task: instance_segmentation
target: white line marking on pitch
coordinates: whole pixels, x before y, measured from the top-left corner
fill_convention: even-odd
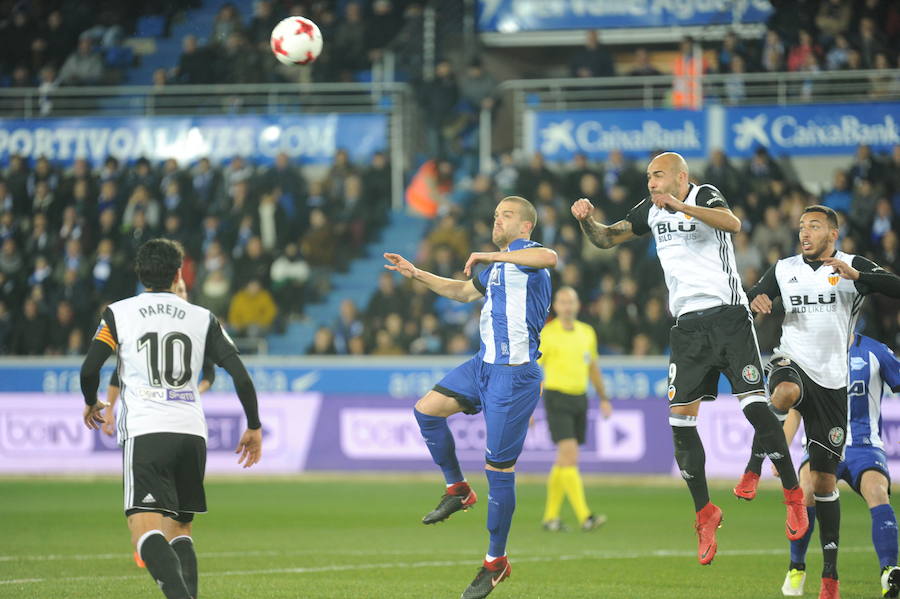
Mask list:
[[[200,573],[201,577],[240,576],[271,574],[304,574],[403,567],[409,568],[462,566],[474,564],[474,560],[399,562],[364,564],[354,564],[308,567],[238,570]],[[589,559],[644,559],[654,557],[693,557],[696,551],[672,550],[657,550],[649,552],[638,552],[622,553],[610,551],[588,551],[578,554],[569,555],[513,556],[512,562],[550,562]],[[0,580],[0,585],[51,582],[102,581],[142,579],[146,576],[130,575],[117,576],[85,576],[50,578],[29,578]],[[785,555],[785,548],[773,549],[721,550],[716,555],[737,556],[762,555]],[[841,547],[841,553],[872,551],[872,547]],[[275,552],[257,552],[267,554],[271,553],[284,554]]]

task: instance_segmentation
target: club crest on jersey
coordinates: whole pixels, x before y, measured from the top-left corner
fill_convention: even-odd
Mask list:
[[[844,429],[840,427],[834,427],[829,431],[828,438],[832,445],[836,447],[842,445],[844,438]]]
[[[752,364],[748,364],[743,368],[741,373],[744,381],[750,384],[758,383],[760,379],[760,374],[758,368]]]
[[[669,401],[673,400],[676,394],[676,387],[673,385],[669,385],[667,390],[667,394]]]
[[[829,283],[833,286],[837,285],[840,280],[840,276],[837,274],[830,274],[827,279]]]

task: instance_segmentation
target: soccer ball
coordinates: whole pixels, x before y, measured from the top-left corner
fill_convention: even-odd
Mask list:
[[[321,53],[323,42],[321,32],[314,22],[304,17],[294,16],[282,20],[272,31],[270,42],[272,51],[278,61],[287,65],[305,65],[314,61]]]

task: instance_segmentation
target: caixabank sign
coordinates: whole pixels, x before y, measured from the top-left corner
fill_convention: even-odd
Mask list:
[[[793,156],[842,154],[852,154],[861,143],[883,152],[900,143],[900,103],[850,103],[842,104],[737,107],[709,106],[700,111],[663,109],[653,110],[615,110],[525,111],[525,149],[527,153],[540,152],[549,161],[570,161],[575,154],[584,154],[595,161],[604,159],[614,148],[635,159],[644,159],[654,150],[676,151],[688,158],[706,157],[713,149],[723,149],[730,158],[748,158],[761,146],[774,156],[787,155]]]

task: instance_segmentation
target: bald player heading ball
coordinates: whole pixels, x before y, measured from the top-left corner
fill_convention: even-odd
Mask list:
[[[719,374],[726,374],[744,414],[754,428],[768,456],[785,472],[788,468],[792,472],[782,480],[787,511],[786,531],[789,539],[801,538],[809,523],[781,425],[768,408],[752,317],[738,276],[730,233],[740,231],[740,220],[731,212],[724,197],[714,186],[690,184],[687,164],[679,154],[668,152],[656,156],[647,167],[649,198],[645,198],[629,212],[625,220],[606,226],[592,218],[593,205],[583,198],[573,204],[572,212],[593,244],[607,249],[647,233],[653,234],[669,293],[669,308],[677,320],[670,334],[671,352],[668,381],[670,416],[676,460],[694,500],[699,562],[705,566],[713,560],[717,549],[716,532],[722,521],[722,510],[710,502],[705,472],[705,453],[696,425],[701,401],[716,399]]]

